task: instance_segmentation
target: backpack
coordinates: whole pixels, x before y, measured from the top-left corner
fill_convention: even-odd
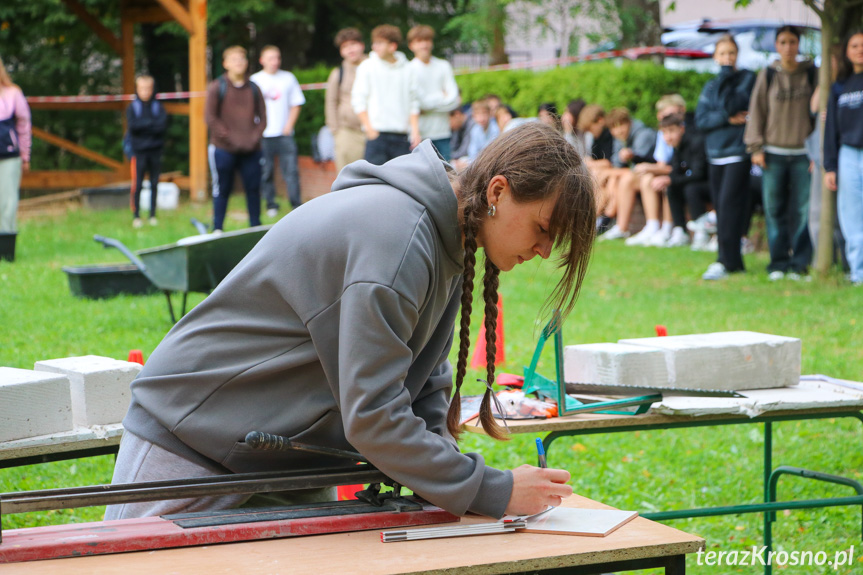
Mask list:
[[[17,130],[15,126],[16,120],[13,100],[13,112],[9,119],[0,121],[0,158],[10,158],[20,156],[18,136]]]
[[[250,80],[248,82],[252,90],[254,103],[255,120],[259,123],[261,116],[260,102],[263,98],[260,88],[256,83]],[[219,85],[218,83],[217,106],[216,115],[221,117],[221,106],[227,91],[228,86],[226,77],[223,75],[218,78]]]

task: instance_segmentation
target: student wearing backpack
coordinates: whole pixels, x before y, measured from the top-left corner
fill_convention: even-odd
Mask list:
[[[261,225],[260,216],[261,207],[260,192],[262,169],[261,141],[267,120],[265,103],[260,89],[246,77],[248,62],[246,49],[240,46],[230,46],[223,51],[223,63],[226,73],[215,80],[208,86],[205,110],[205,118],[210,130],[210,144],[208,149],[213,186],[214,232],[221,234],[236,171],[239,171],[245,190],[250,226]]]
[[[22,91],[17,85],[13,84],[0,58],[0,233],[15,233],[17,229],[16,224],[16,217],[22,171],[29,171],[30,162],[31,130],[30,110]]]
[[[832,190],[838,190],[838,212],[840,224],[845,240],[845,250],[850,269],[850,280],[854,286],[863,286],[863,29],[857,29],[850,34],[844,44],[837,82],[833,86],[828,104],[824,143],[825,186]]]
[[[136,98],[126,110],[127,127],[132,154],[135,159],[135,183],[133,205],[134,214],[133,227],[140,228],[143,224],[140,214],[140,200],[142,185],[145,173],[149,175],[151,185],[149,225],[157,225],[156,212],[158,182],[161,171],[161,164],[167,124],[167,115],[163,107],[155,98],[154,79],[148,75],[141,75],[136,78]]]
[[[817,82],[817,70],[810,60],[798,61],[800,32],[795,26],[784,26],[777,31],[776,47],[781,59],[764,69],[758,74],[751,97],[744,139],[753,164],[763,168],[763,199],[770,255],[770,263],[767,268],[769,280],[774,281],[784,278],[797,281],[807,274],[812,254],[812,247],[808,229],[810,186],[810,163],[806,154],[805,141],[813,129],[814,123],[808,106]]]
[[[359,118],[351,107],[351,94],[358,66],[366,59],[364,42],[361,33],[355,28],[344,28],[336,34],[334,42],[338,48],[343,59],[339,67],[332,70],[328,78],[325,96],[325,121],[335,141],[335,164],[338,172],[345,166],[363,158],[366,140]]]

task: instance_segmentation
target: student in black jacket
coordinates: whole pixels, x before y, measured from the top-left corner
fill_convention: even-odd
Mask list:
[[[145,173],[149,175],[151,185],[150,206],[150,225],[157,225],[156,212],[157,189],[161,170],[161,161],[167,124],[167,116],[163,106],[155,99],[154,80],[150,75],[141,75],[136,78],[136,98],[126,110],[128,132],[132,154],[135,160],[136,176],[134,192],[134,215],[133,226],[139,229],[143,224],[140,215],[140,194]]]
[[[838,212],[840,224],[845,240],[845,250],[850,269],[850,278],[853,285],[863,287],[863,30],[858,29],[851,33],[845,43],[843,51],[843,60],[837,80],[833,86],[828,104],[824,143],[825,185],[832,190],[838,189]]]
[[[755,76],[750,70],[735,70],[738,50],[736,42],[731,35],[725,35],[717,41],[713,59],[722,67],[719,75],[706,84],[700,96],[695,115],[697,127],[705,136],[712,202],[717,215],[718,255],[716,260],[701,277],[706,280],[724,279],[728,273],[745,271],[741,250],[741,237],[745,235],[749,217],[749,210],[751,203],[748,184],[750,176],[751,160],[747,153],[744,138],[745,125]]]
[[[673,221],[672,240],[685,234],[687,206],[692,220],[696,219],[706,211],[706,202],[711,195],[707,176],[707,161],[703,136],[693,128],[687,129],[687,123],[684,114],[673,114],[660,120],[660,130],[665,141],[674,150],[670,164],[671,170],[667,176],[657,176],[653,182],[655,190],[664,187]],[[669,242],[670,245],[677,245],[683,242]]]

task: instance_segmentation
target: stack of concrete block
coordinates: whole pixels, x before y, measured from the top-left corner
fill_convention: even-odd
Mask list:
[[[566,382],[629,385],[642,385],[675,389],[724,390],[764,389],[790,386],[799,383],[801,364],[801,343],[800,339],[744,331],[621,340],[616,344],[611,343],[567,346],[564,351],[564,378]]]
[[[36,372],[49,372],[66,376],[70,382],[71,392],[71,405],[74,425],[84,427],[120,423],[127,412],[131,400],[130,385],[142,368],[140,364],[91,355],[36,362],[35,367]]]
[[[69,378],[64,375],[37,372],[28,370],[5,367],[0,367],[0,442],[8,441],[72,430],[73,424]]]

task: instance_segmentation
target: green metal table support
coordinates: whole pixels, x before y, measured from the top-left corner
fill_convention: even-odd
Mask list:
[[[773,422],[840,418],[847,417],[856,419],[863,424],[863,411],[838,411],[812,414],[791,414],[753,418],[751,423],[764,423],[764,503],[677,510],[640,514],[645,518],[658,521],[684,518],[705,517],[763,512],[765,516],[764,525],[764,544],[769,552],[772,546],[772,526],[776,511],[788,509],[821,508],[851,505],[863,505],[863,484],[848,478],[787,466],[781,466],[773,470],[772,455],[773,440],[772,427]],[[776,502],[776,485],[780,476],[789,474],[811,479],[850,486],[857,492],[856,496]],[[728,420],[688,421],[673,422],[662,424],[622,425],[588,429],[552,431],[543,438],[543,444],[547,454],[553,442],[562,437],[629,431],[651,431],[655,430],[740,424],[742,420],[730,418]],[[764,575],[771,575],[771,565],[766,565]],[[863,538],[863,520],[861,520],[861,538]]]

